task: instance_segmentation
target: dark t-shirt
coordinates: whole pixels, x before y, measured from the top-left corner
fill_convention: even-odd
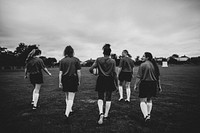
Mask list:
[[[119,67],[123,69],[120,70],[123,72],[133,72],[134,62],[131,58],[127,57],[123,57],[120,61]]]
[[[35,74],[42,73],[41,69],[44,69],[45,67],[45,66],[42,59],[38,58],[39,57],[35,57],[33,58],[26,64],[27,72],[31,74]]]
[[[138,70],[137,76],[136,77],[144,81],[156,81],[157,80],[156,77],[155,70],[153,64],[149,61],[145,61],[145,62],[141,64]]]
[[[68,56],[64,58],[60,61],[59,69],[61,69],[59,70],[63,72],[63,77],[64,75],[68,76],[77,75],[77,70],[80,70],[81,69],[80,60],[78,58],[74,57],[68,57]]]
[[[102,76],[114,76],[115,74],[115,69],[116,65],[115,60],[108,57],[101,57],[97,58],[94,64],[93,63],[94,67],[97,67],[99,71],[99,75]]]

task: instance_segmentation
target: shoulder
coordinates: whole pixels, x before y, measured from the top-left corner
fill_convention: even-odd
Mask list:
[[[64,58],[63,58],[59,61],[62,62],[66,59]]]
[[[104,60],[104,57],[99,57],[95,60],[98,62]]]
[[[112,61],[110,62],[115,63],[115,60],[111,58],[109,59]]]
[[[144,67],[146,67],[150,64],[148,63],[150,62],[146,61],[144,62],[139,66]]]
[[[75,57],[72,57],[72,59],[78,62],[80,62],[79,58]]]
[[[95,60],[101,60],[105,57],[99,57]]]
[[[44,62],[43,61],[41,58],[37,57],[33,59],[37,60],[36,61]]]

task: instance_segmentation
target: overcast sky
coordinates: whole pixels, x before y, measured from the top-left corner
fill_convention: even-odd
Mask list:
[[[92,58],[94,59],[102,55],[102,46],[106,43],[111,43],[112,53],[121,54],[122,50],[127,49],[134,59],[137,56],[141,56],[146,51],[152,52],[153,56],[160,57],[167,57],[173,54],[192,56],[200,56],[200,0],[0,0],[0,46],[6,47],[10,50],[14,50],[21,41],[28,45],[35,44],[39,44],[43,55],[49,57],[56,57],[59,61],[63,56],[63,50],[67,45],[71,45],[75,50],[75,55],[82,61]]]

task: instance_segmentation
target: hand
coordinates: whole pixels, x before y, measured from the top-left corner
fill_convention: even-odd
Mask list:
[[[49,71],[49,76],[53,76],[52,75]]]
[[[134,91],[137,91],[138,89],[139,88],[135,85],[134,87]]]
[[[158,88],[159,93],[163,92],[162,91],[162,89],[160,85]]]
[[[62,83],[59,83],[59,88],[62,89],[63,87]]]
[[[24,79],[27,79],[27,75],[26,76],[25,74]]]

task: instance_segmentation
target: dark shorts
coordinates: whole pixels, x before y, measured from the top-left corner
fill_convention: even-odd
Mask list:
[[[157,89],[157,81],[141,81],[140,85],[139,86],[139,98],[147,98],[156,97]]]
[[[108,92],[106,91],[111,92],[115,90],[116,90],[116,86],[114,78],[110,76],[109,77],[103,76],[99,76],[97,79],[96,87],[96,91],[101,92]]]
[[[122,82],[124,81],[131,82],[132,76],[132,72],[120,72],[119,77],[119,81]]]
[[[66,92],[77,92],[78,90],[78,76],[62,76],[62,82],[61,80],[63,87],[63,91]]]
[[[30,74],[29,76],[31,84],[33,84],[35,87],[35,84],[42,84],[43,82],[43,77],[42,73],[38,73],[36,74]]]

